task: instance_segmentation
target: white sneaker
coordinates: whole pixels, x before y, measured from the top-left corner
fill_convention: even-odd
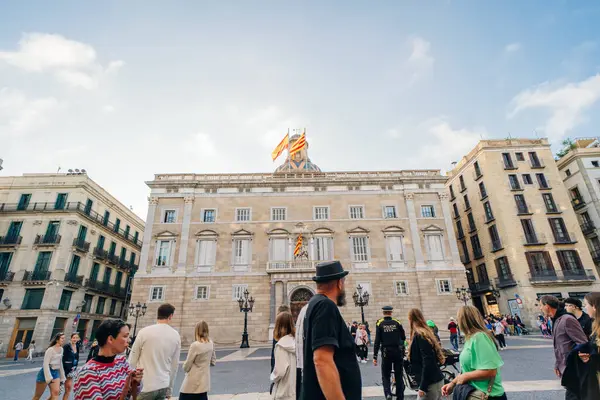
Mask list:
[[[360,362],[364,364],[368,363],[367,362],[366,360],[361,360]]]

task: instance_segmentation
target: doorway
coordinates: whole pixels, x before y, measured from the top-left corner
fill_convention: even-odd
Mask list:
[[[25,357],[27,353],[26,349],[28,348],[32,338],[36,324],[37,318],[17,318],[7,353],[7,358],[13,358],[15,354],[15,345],[21,341],[24,343],[23,350],[20,350],[19,357]]]
[[[290,297],[290,308],[295,322],[297,318],[300,311],[308,302],[312,298],[314,294],[309,289],[305,288],[299,288],[294,291]]]
[[[473,304],[477,309],[478,309],[482,316],[486,317],[486,313],[485,310],[481,296],[475,296],[472,298]]]

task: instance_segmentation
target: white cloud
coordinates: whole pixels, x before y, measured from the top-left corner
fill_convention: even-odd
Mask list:
[[[545,109],[551,113],[544,127],[545,134],[552,140],[560,139],[577,126],[586,120],[585,112],[600,99],[600,73],[580,82],[570,83],[560,86],[555,83],[544,83],[534,88],[525,90],[515,96],[512,101],[513,108],[507,118],[511,118],[523,111],[536,108]]]
[[[433,67],[435,60],[431,53],[431,43],[423,38],[416,36],[409,38],[409,45],[411,48],[411,53],[408,59],[407,63],[412,72],[412,76],[411,81],[414,82],[424,75],[430,72]]]
[[[194,153],[204,157],[211,157],[213,158],[218,156],[218,151],[214,142],[210,135],[203,133],[197,133],[192,135],[191,135],[185,148],[186,150]]]
[[[511,53],[516,52],[520,50],[522,46],[521,43],[515,42],[516,43],[511,43],[505,46],[505,52],[507,53]]]
[[[111,61],[105,69],[98,63],[95,49],[87,44],[68,39],[60,35],[43,33],[25,33],[19,42],[17,51],[0,51],[0,60],[27,72],[41,73],[50,72],[60,81],[74,87],[78,87],[90,90],[95,89],[104,75],[115,73],[124,65],[123,61]]]
[[[2,88],[0,91],[0,131],[12,134],[21,134],[29,132],[42,126],[51,118],[54,113],[64,106],[55,97],[50,97],[30,99],[21,91]]]

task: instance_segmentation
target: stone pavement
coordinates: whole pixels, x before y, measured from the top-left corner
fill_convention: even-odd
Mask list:
[[[507,338],[509,349],[500,353],[506,363],[502,370],[504,385],[511,400],[553,400],[564,399],[564,393],[553,373],[553,362],[552,341],[538,336]],[[217,350],[217,365],[211,369],[212,387],[209,398],[213,400],[259,400],[268,399],[268,379],[270,368],[270,348],[262,348],[240,349],[236,348]],[[7,360],[0,360],[0,400],[20,400],[32,398],[35,376],[41,365],[41,359],[36,359],[33,364],[21,360],[17,363]],[[383,399],[379,368],[370,364],[360,364],[364,388],[363,397],[370,400]],[[180,368],[175,385],[175,396],[185,376]],[[413,391],[406,391],[407,399],[415,398]],[[182,354],[181,360],[185,360],[185,354]]]

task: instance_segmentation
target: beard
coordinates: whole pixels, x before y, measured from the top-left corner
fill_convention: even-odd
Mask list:
[[[336,298],[336,303],[338,307],[341,307],[346,305],[346,294],[345,289],[342,289]]]

